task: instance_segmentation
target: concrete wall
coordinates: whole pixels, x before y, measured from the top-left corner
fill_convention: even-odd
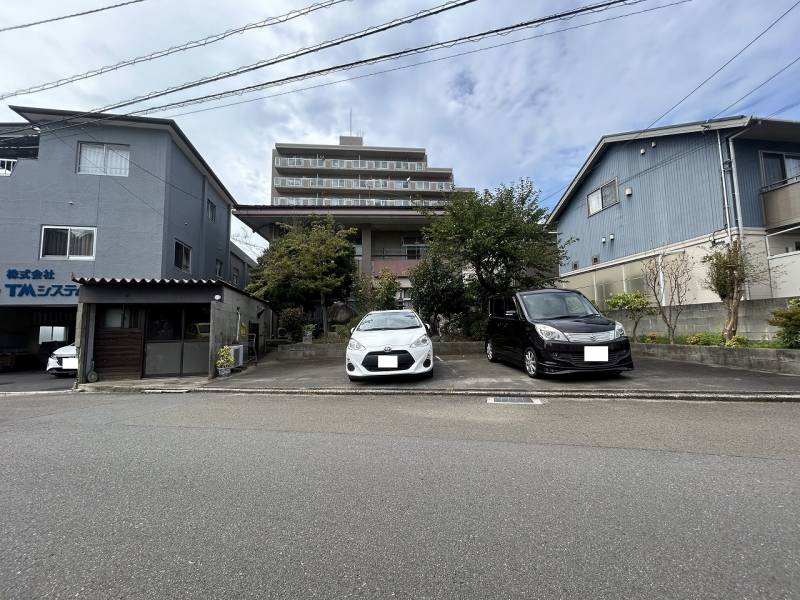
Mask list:
[[[166,177],[166,153],[170,142],[168,133],[131,128],[98,126],[91,129],[91,137],[80,132],[60,134],[60,140],[52,135],[41,136],[38,159],[20,159],[11,177],[0,177],[0,207],[3,217],[0,221],[0,279],[6,284],[7,269],[53,270],[54,277],[48,284],[71,285],[71,275],[86,276],[161,277],[163,217],[165,197],[164,183],[131,163],[128,177],[77,174],[78,142],[103,142],[130,145],[130,159],[161,178]],[[39,259],[42,225],[97,226],[95,260],[61,260]],[[24,302],[11,298],[4,287],[0,289],[0,304],[32,305],[77,304],[77,297],[50,296],[38,298],[27,297]]]
[[[701,346],[654,344],[632,344],[632,350],[635,357],[644,356],[700,364],[795,375],[800,375],[800,350],[752,348],[732,348]]]
[[[740,309],[738,334],[753,339],[774,339],[777,329],[771,326],[767,322],[771,315],[771,311],[777,308],[785,308],[789,302],[786,298],[744,301]],[[720,302],[696,304],[687,307],[678,320],[677,335],[685,335],[704,332],[721,332],[724,324],[724,309]],[[638,336],[653,332],[665,334],[667,329],[659,314],[651,317],[643,317],[636,332]],[[605,310],[604,314],[610,318],[622,322],[629,335],[632,331],[633,323],[625,315],[624,311]]]
[[[241,322],[247,327],[249,322],[259,322],[262,346],[259,350],[259,356],[263,355],[264,351],[263,342],[273,336],[270,327],[272,320],[272,312],[263,301],[257,300],[245,294],[226,287],[223,292],[221,301],[211,303],[210,359],[209,370],[210,377],[215,374],[214,365],[218,349],[225,345],[234,345],[241,344],[247,346],[247,335],[238,335],[236,323]],[[259,311],[263,311],[259,318]]]

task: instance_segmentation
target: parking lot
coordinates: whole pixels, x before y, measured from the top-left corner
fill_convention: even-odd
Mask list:
[[[636,369],[619,376],[599,374],[585,374],[552,376],[542,379],[531,379],[520,368],[500,363],[489,363],[483,355],[463,356],[436,356],[433,378],[427,379],[400,377],[378,377],[366,381],[350,382],[345,372],[343,359],[314,359],[283,361],[270,357],[258,365],[230,378],[218,378],[208,384],[217,387],[268,389],[286,388],[295,389],[371,389],[409,387],[422,391],[447,389],[464,390],[501,389],[525,391],[538,390],[562,390],[566,387],[582,390],[632,390],[677,391],[689,390],[714,392],[749,391],[796,392],[800,386],[800,379],[794,376],[765,373],[648,358],[635,359]]]
[[[4,372],[0,372],[0,393],[5,392],[17,392],[22,391],[26,392],[37,391],[63,391],[71,389],[75,383],[74,378],[68,377],[56,377],[49,374],[43,370],[26,370],[28,371]]]

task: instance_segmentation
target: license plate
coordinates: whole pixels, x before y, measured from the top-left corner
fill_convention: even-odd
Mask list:
[[[378,356],[378,368],[398,368],[398,357],[394,355],[388,356]]]
[[[66,370],[77,370],[78,366],[78,358],[64,358],[62,361],[62,368]]]
[[[608,346],[586,346],[584,349],[584,362],[608,362]]]

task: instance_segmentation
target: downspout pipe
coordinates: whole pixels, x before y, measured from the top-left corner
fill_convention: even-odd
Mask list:
[[[731,159],[734,198],[736,210],[736,218],[738,233],[738,239],[744,252],[743,224],[740,191],[738,181],[738,175],[736,159],[735,148],[733,140],[737,137],[750,130],[751,128],[748,120],[748,126],[736,133],[727,137],[727,142]],[[750,288],[749,283],[745,282],[745,299],[750,301]]]
[[[720,131],[717,129],[717,135],[719,159],[724,211],[725,221],[725,225],[727,233],[727,241],[730,246],[732,239],[731,226],[730,211],[728,199],[727,182],[727,176],[725,170]]]

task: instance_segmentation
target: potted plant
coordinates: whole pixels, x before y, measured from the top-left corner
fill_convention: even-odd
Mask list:
[[[233,354],[230,346],[226,345],[220,348],[217,353],[216,368],[217,366],[218,375],[224,377],[229,376],[234,363]]]

